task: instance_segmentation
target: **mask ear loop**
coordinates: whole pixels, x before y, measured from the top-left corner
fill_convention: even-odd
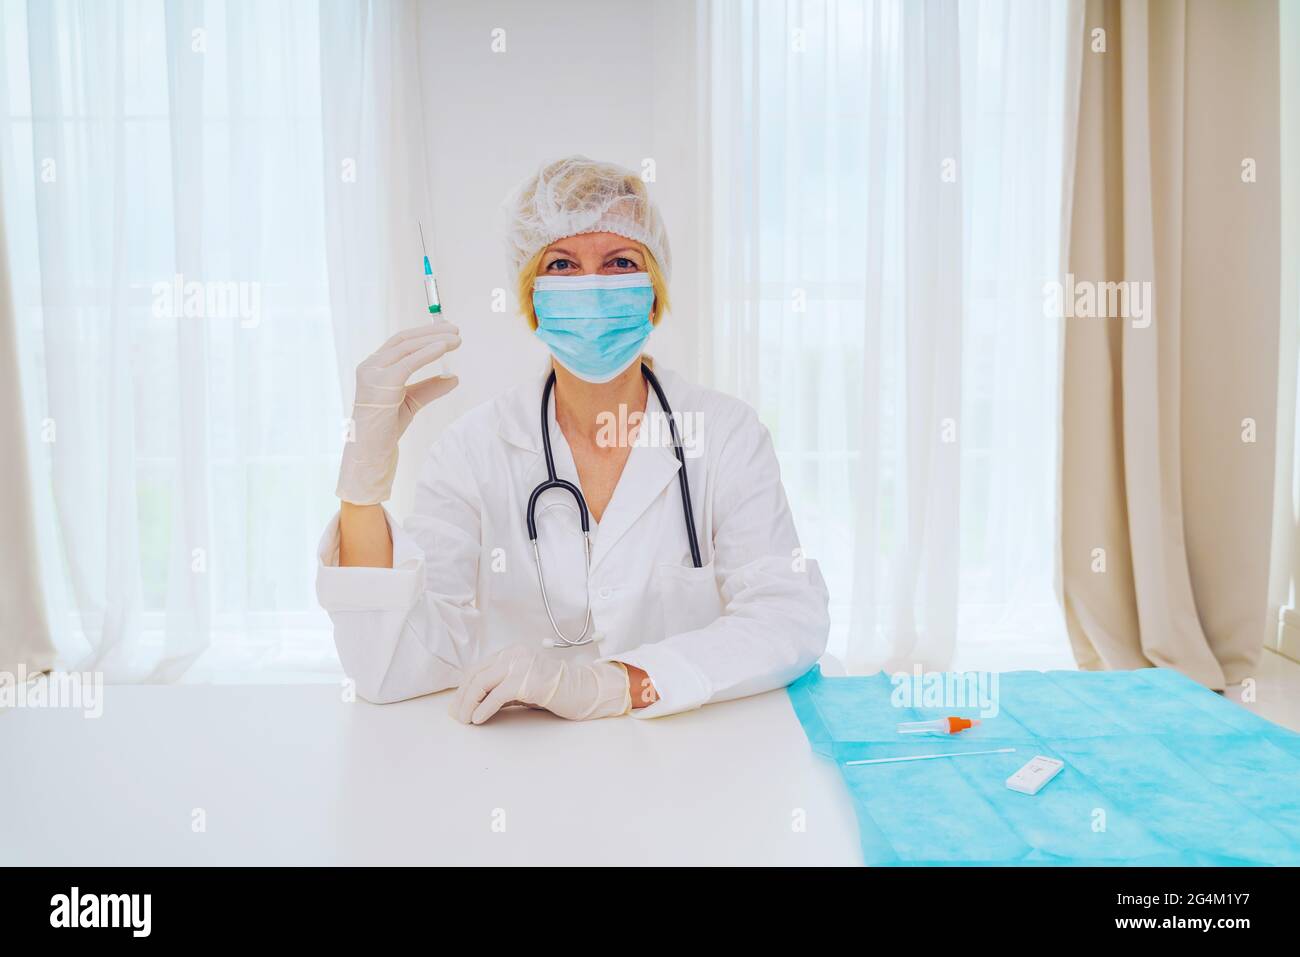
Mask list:
[[[541,407],[541,423],[547,479],[536,487],[530,495],[526,513],[526,522],[543,603],[557,640],[546,639],[545,645],[569,647],[587,643],[591,627],[590,574],[591,552],[588,510],[580,489],[574,483],[557,479],[549,435],[549,405],[556,377],[552,370],[545,387]],[[535,519],[535,507],[540,495],[552,489],[561,489],[572,495],[578,507],[584,542],[584,556],[586,572],[587,609],[583,632],[576,638],[569,638],[560,630],[552,611],[544,580]]]

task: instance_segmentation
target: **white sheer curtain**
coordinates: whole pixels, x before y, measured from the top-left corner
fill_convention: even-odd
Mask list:
[[[1059,275],[1069,114],[1067,77],[1081,29],[1077,4],[1036,0],[793,0],[787,3],[720,2],[711,7],[712,334],[711,363],[717,385],[754,403],[773,433],[805,548],[820,561],[832,594],[832,650],[854,670],[966,667],[1072,667],[1054,591],[1059,403],[1059,324],[1045,315],[1043,284]]]
[[[338,671],[327,622],[315,603],[310,549],[331,509],[343,410],[327,260],[327,230],[348,228],[326,218],[327,167],[321,116],[322,76],[351,59],[358,38],[320,29],[322,12],[315,0],[151,0],[2,2],[0,24],[4,68],[0,155],[43,571],[62,666],[103,669],[110,681]]]

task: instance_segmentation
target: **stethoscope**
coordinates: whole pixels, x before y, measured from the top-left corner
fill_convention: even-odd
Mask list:
[[[532,546],[542,600],[556,637],[542,642],[549,647],[574,647],[584,645],[597,639],[591,632],[592,613],[590,591],[591,548],[588,509],[581,491],[575,484],[557,477],[550,441],[548,412],[556,376],[553,370],[545,383],[541,405],[541,426],[547,478],[532,491],[527,505],[526,520],[529,539]],[[587,581],[587,608],[583,631],[577,638],[569,638],[560,630],[551,608],[544,580],[535,519],[535,505],[540,496],[551,489],[560,489],[569,493],[577,504],[582,532]],[[686,530],[694,568],[702,567],[698,542],[695,529],[685,459],[672,411],[660,383],[648,366],[641,363],[642,375],[653,389],[668,421],[675,454],[679,463],[678,478]]]

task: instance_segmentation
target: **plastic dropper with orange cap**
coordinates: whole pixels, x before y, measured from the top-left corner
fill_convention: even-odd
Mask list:
[[[953,716],[932,720],[902,723],[898,724],[897,731],[902,734],[942,734],[949,735],[958,733],[980,724],[979,719],[967,719]]]

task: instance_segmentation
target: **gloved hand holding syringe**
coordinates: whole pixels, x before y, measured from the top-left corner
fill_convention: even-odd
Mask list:
[[[445,355],[461,345],[459,329],[444,319],[430,261],[426,252],[423,265],[429,322],[400,331],[357,366],[355,398],[342,458],[336,494],[348,506],[374,506],[389,499],[397,467],[399,439],[420,409],[455,388],[459,380],[448,370]],[[377,561],[380,567],[391,567],[391,539],[383,514],[378,512],[366,519],[373,527],[371,561]],[[409,381],[418,371],[431,367],[432,375],[413,382]],[[424,239],[420,228],[422,251]]]

